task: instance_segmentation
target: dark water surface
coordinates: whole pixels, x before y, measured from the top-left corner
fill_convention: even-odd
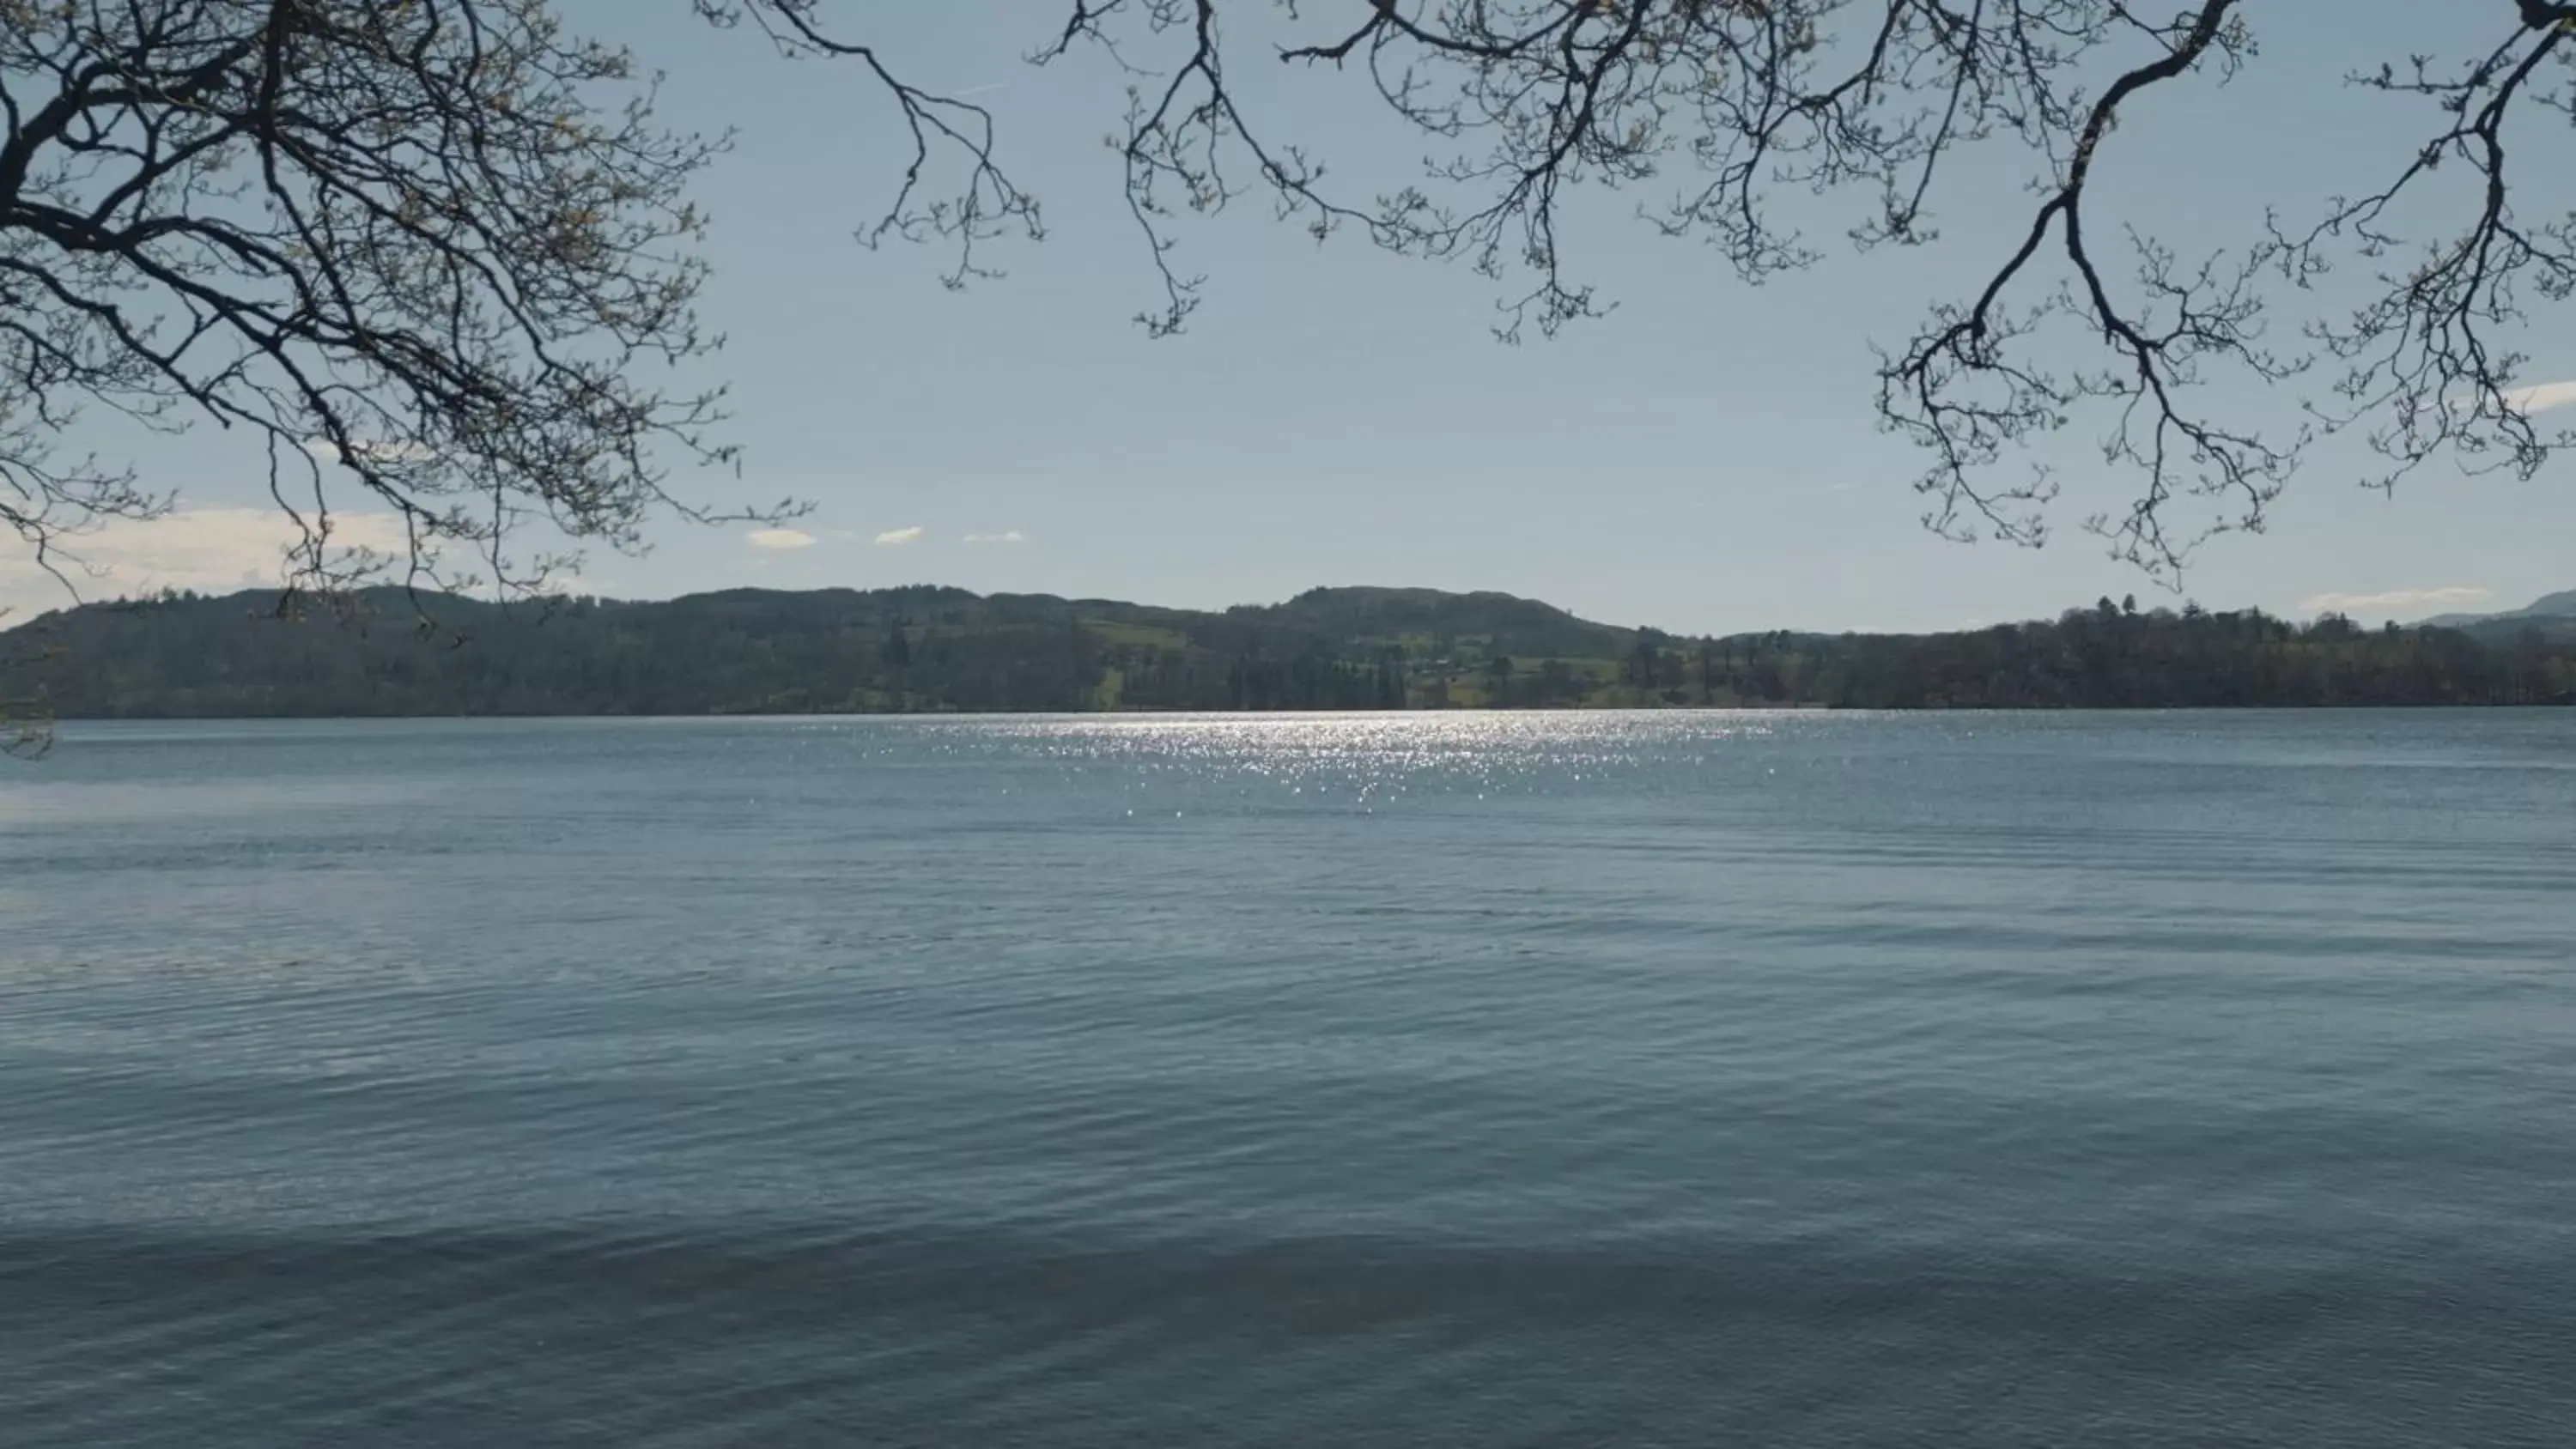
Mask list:
[[[2576,712],[2032,717],[1463,716],[906,722],[190,724],[76,727],[53,760],[0,772],[0,1445],[154,1445],[2565,1445],[2576,1432]]]

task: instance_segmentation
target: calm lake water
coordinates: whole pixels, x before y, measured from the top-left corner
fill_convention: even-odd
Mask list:
[[[0,767],[0,1441],[12,1446],[527,1445],[2565,1445],[2576,1419],[2576,711],[2004,717],[1521,715],[932,721],[224,723],[74,727],[48,762]]]

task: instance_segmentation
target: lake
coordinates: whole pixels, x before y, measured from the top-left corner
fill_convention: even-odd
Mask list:
[[[1662,714],[75,724],[48,761],[0,766],[0,1440],[13,1446],[492,1445],[2559,1445],[2576,1409],[2576,711],[1994,716]]]

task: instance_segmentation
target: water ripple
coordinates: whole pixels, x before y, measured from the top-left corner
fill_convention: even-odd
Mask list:
[[[0,1443],[38,1445],[1421,1444],[2556,1445],[2575,1410],[2576,970],[2564,942],[2576,871],[2576,716],[2504,712],[2108,717],[1649,715],[76,726],[50,762],[0,782]]]

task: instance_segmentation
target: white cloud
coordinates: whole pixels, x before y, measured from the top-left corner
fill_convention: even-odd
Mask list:
[[[751,547],[767,550],[797,550],[813,546],[817,540],[813,535],[799,530],[787,528],[772,528],[753,531],[745,535],[745,540]]]
[[[86,598],[105,598],[171,588],[213,593],[276,587],[282,584],[284,551],[302,538],[296,524],[283,513],[269,508],[180,510],[152,520],[109,520],[94,531],[66,540],[57,565]],[[65,606],[72,602],[59,583],[38,566],[31,550],[11,542],[0,546],[0,601],[31,613]],[[398,517],[379,513],[334,513],[330,544],[341,549],[364,548],[399,556],[409,545]]]
[[[2576,380],[2535,385],[2513,390],[2505,395],[2526,413],[2537,413],[2576,404]]]
[[[1004,532],[970,533],[964,536],[963,543],[969,546],[1018,545],[1026,542],[1026,536],[1019,530],[1010,530]]]
[[[876,535],[874,541],[877,545],[891,547],[908,545],[917,542],[925,535],[926,529],[920,525],[881,532]]]
[[[2299,607],[2307,614],[2339,613],[2343,614],[2425,612],[2474,608],[2494,599],[2492,588],[2453,586],[2421,589],[2403,589],[2368,594],[2326,593],[2303,600]]]

